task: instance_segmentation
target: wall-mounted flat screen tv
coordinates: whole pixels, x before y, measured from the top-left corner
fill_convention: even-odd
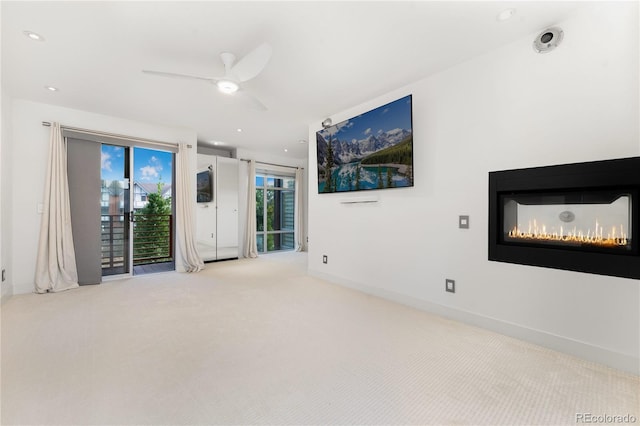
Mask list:
[[[197,203],[213,202],[213,178],[211,170],[205,170],[197,173]]]
[[[318,175],[318,193],[330,193],[408,187],[413,186],[412,95],[402,98],[350,119],[316,132]]]

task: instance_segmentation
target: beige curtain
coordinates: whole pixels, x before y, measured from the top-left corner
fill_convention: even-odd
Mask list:
[[[37,258],[36,262],[35,293],[57,292],[79,287],[74,245],[72,233],[67,168],[67,151],[66,142],[63,138],[59,123],[52,123],[51,128],[49,148],[49,160],[47,169]]]
[[[295,174],[295,216],[294,220],[295,236],[295,251],[305,251],[304,224],[303,184],[303,169],[297,167]]]
[[[176,197],[176,221],[177,231],[178,253],[184,265],[186,272],[196,272],[201,271],[204,267],[204,263],[198,252],[197,247],[195,233],[195,217],[194,204],[196,199],[194,191],[195,184],[191,167],[190,166],[189,153],[187,145],[183,143],[179,145],[178,160],[176,166],[176,182],[177,186]]]
[[[244,257],[249,258],[254,258],[258,257],[257,248],[257,239],[256,232],[257,234],[256,215],[256,193],[255,180],[256,168],[254,160],[250,160],[249,163],[248,182],[247,201],[246,232],[244,246]]]

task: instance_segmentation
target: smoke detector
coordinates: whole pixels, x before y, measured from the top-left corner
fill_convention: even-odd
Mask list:
[[[563,34],[563,30],[558,27],[551,27],[542,31],[534,40],[533,45],[534,50],[538,53],[545,53],[549,52],[554,49],[562,42],[564,33]]]

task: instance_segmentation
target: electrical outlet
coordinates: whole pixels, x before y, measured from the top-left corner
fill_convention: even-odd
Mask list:
[[[468,229],[469,227],[469,216],[467,215],[460,215],[459,218],[459,228],[462,229]]]
[[[327,264],[328,262],[328,257],[327,255],[323,255],[322,260],[323,264]]]
[[[448,292],[455,293],[455,280],[450,279],[446,279],[445,282],[446,283],[445,290]]]

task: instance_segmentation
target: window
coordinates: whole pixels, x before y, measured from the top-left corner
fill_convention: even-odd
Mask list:
[[[257,248],[259,253],[265,253],[274,251],[291,250],[295,248],[294,226],[295,184],[294,176],[275,175],[257,172],[256,177],[256,213],[257,235]]]

